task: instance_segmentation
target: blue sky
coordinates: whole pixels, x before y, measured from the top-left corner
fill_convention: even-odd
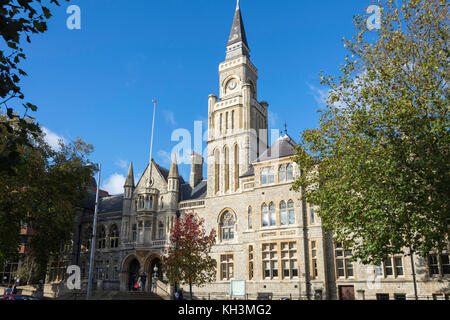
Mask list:
[[[48,32],[32,38],[32,44],[26,46],[27,59],[22,66],[30,76],[21,81],[27,99],[39,107],[35,115],[41,125],[46,128],[49,138],[63,137],[67,141],[79,137],[94,145],[93,161],[102,163],[102,186],[113,194],[120,188],[131,160],[137,177],[143,171],[149,159],[151,124],[153,108],[152,99],[158,99],[153,157],[161,166],[169,167],[169,154],[178,141],[171,141],[172,132],[179,127],[194,132],[194,121],[205,121],[207,116],[207,98],[210,93],[218,94],[218,66],[225,58],[225,47],[230,31],[236,4],[235,0],[212,1],[208,0],[82,0],[63,3],[60,8],[53,8]],[[259,71],[258,98],[269,102],[270,128],[280,130],[287,121],[289,134],[297,141],[303,129],[317,127],[319,116],[317,112],[327,88],[320,86],[318,73],[322,70],[327,74],[336,74],[345,57],[342,38],[352,36],[354,32],[352,21],[354,15],[363,13],[374,0],[323,0],[319,1],[293,0],[279,1],[257,0],[241,0],[241,8],[253,62]],[[81,30],[69,30],[66,26],[67,8],[72,3],[81,8]],[[189,180],[189,165],[181,164],[180,171],[185,179]]]

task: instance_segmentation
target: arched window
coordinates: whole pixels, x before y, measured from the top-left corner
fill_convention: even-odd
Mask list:
[[[161,220],[158,225],[158,237],[160,240],[164,239],[164,224]]]
[[[113,248],[118,248],[119,242],[119,233],[117,225],[113,224],[110,229],[109,237],[110,239],[110,247]]]
[[[280,224],[283,226],[288,224],[287,213],[287,208],[285,200],[280,203]]]
[[[97,230],[97,238],[98,236],[97,247],[98,249],[102,249],[106,247],[106,231],[104,226],[99,226]]]
[[[250,205],[248,208],[248,228],[249,230],[252,229],[253,216],[252,215],[252,208]]]
[[[262,211],[261,209],[262,215],[262,226],[265,227],[269,226],[269,213],[267,205],[264,203],[262,206]]]
[[[231,213],[227,211],[222,216],[220,223],[221,233],[221,237],[222,241],[225,241],[234,239],[234,228],[235,222],[234,217]]]
[[[235,177],[234,175],[235,183],[235,190],[238,190],[240,186],[239,177],[239,147],[236,143],[234,150],[234,169]]]
[[[83,243],[85,250],[90,250],[91,246],[92,236],[92,227],[89,226],[85,231],[83,237]]]
[[[288,210],[289,224],[295,224],[295,215],[294,202],[291,200],[289,200],[288,205]]]
[[[279,183],[287,181],[286,180],[286,166],[284,165],[282,165],[279,167],[278,178]]]
[[[220,152],[221,151],[217,150],[215,152],[215,193],[218,193],[220,190]]]
[[[270,222],[270,226],[275,226],[276,224],[276,213],[275,206],[273,202],[272,201],[269,205],[269,214]]]
[[[227,147],[225,147],[224,152],[225,171],[225,191],[229,191],[230,187],[230,171],[229,169],[230,165],[229,148]]]
[[[160,202],[160,208],[163,209],[164,207],[163,201],[163,197],[161,195]]]
[[[287,181],[292,181],[293,179],[293,166],[294,165],[290,164],[287,166],[287,170],[286,175]]]

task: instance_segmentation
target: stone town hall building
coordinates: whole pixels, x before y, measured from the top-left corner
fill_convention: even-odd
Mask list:
[[[218,236],[211,255],[217,262],[217,281],[200,288],[194,288],[194,295],[200,298],[224,298],[230,293],[230,280],[246,280],[246,289],[249,299],[255,299],[260,294],[272,294],[274,299],[281,297],[296,299],[336,299],[413,298],[413,283],[410,257],[401,255],[390,257],[379,268],[368,267],[348,261],[352,253],[344,250],[321,228],[321,220],[314,212],[313,206],[300,200],[300,194],[291,190],[291,183],[300,170],[293,161],[295,142],[285,133],[269,148],[268,143],[268,103],[258,99],[258,71],[251,61],[250,51],[238,2],[226,51],[225,61],[219,64],[219,96],[212,94],[208,97],[208,118],[207,167],[206,178],[203,172],[203,158],[193,152],[190,179],[186,182],[179,174],[175,156],[168,171],[153,161],[146,169],[139,181],[135,184],[133,168],[131,163],[122,195],[101,198],[97,233],[94,278],[103,290],[129,290],[138,273],[144,272],[148,275],[145,290],[150,290],[152,280],[150,276],[155,266],[161,271],[160,259],[169,245],[168,238],[178,212],[193,211],[205,219],[207,230],[216,229]],[[449,258],[447,254],[424,259],[415,257],[419,296],[448,297]],[[88,277],[92,211],[86,210],[78,217],[74,241],[75,263],[81,266],[83,279]],[[158,294],[170,294],[171,289],[163,273],[159,272]],[[55,278],[50,271],[50,281]],[[92,208],[92,202],[85,207]]]

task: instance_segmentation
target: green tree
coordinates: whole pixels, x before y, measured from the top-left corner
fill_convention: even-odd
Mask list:
[[[349,51],[339,77],[321,75],[322,84],[328,86],[330,91],[317,129],[306,130],[302,133],[296,160],[303,171],[294,184],[294,190],[301,191],[305,200],[320,207],[318,213],[326,229],[332,231],[337,241],[345,243],[347,248],[353,248],[354,258],[365,264],[378,264],[389,255],[407,252],[426,256],[433,250],[440,251],[447,246],[449,217],[450,175],[449,148],[450,144],[449,127],[449,35],[446,0],[415,0],[403,1],[401,8],[392,0],[378,2],[382,9],[382,24],[380,30],[370,32],[367,27],[367,16],[356,15],[354,20],[356,33],[351,40],[344,39],[344,45]]]
[[[8,170],[11,174],[20,159],[18,147],[24,145],[31,145],[33,135],[38,135],[40,131],[38,126],[27,112],[36,111],[37,107],[29,102],[23,102],[25,97],[19,84],[21,77],[26,76],[26,72],[19,67],[20,62],[27,58],[23,49],[23,41],[31,42],[31,35],[45,32],[47,28],[46,21],[52,16],[46,4],[54,4],[59,6],[59,2],[55,0],[0,0],[0,36],[1,48],[7,48],[0,50],[0,115],[6,116],[0,118],[0,136],[5,136],[7,132],[17,131],[15,135],[7,135],[8,139],[0,139],[0,171]],[[16,101],[20,101],[21,107],[14,110],[12,104]],[[19,115],[20,108],[24,111],[23,115]]]
[[[215,244],[216,232],[213,228],[208,236],[203,226],[205,220],[200,218],[193,212],[187,212],[183,218],[176,219],[170,238],[172,246],[169,250],[167,255],[163,257],[162,262],[165,273],[171,284],[181,283],[182,284],[188,284],[190,289],[190,296],[192,300],[192,285],[200,286],[215,281],[216,277],[216,261],[211,258],[209,254],[213,245]]]
[[[32,227],[33,234],[30,238],[31,253],[36,271],[36,276],[41,278],[45,276],[47,264],[51,255],[59,253],[61,246],[71,239],[76,211],[87,192],[87,187],[91,182],[92,170],[87,166],[87,158],[92,151],[92,146],[87,144],[80,139],[68,144],[61,142],[58,150],[52,149],[44,140],[42,135],[38,135],[33,141],[33,146],[19,146],[18,151],[22,165],[16,169],[16,174],[12,175],[7,172],[0,172],[0,262],[17,259],[20,242],[20,227],[25,224]]]

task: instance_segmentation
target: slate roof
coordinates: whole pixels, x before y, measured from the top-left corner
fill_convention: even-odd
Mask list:
[[[241,41],[248,47],[248,45],[245,30],[241,13],[239,5],[239,1],[238,3],[234,18],[230,35],[229,40],[227,46],[228,46],[232,45]]]
[[[105,197],[99,199],[99,213],[105,213],[122,211],[123,207],[123,201],[124,195],[122,194],[120,195]]]
[[[269,148],[254,162],[259,162],[286,157],[294,155],[296,152],[295,148],[296,144],[289,135],[286,134],[285,136],[281,137]]]
[[[185,201],[189,200],[202,199],[206,197],[207,191],[207,180],[202,180],[193,190],[189,184],[181,184],[180,189],[180,201]]]

